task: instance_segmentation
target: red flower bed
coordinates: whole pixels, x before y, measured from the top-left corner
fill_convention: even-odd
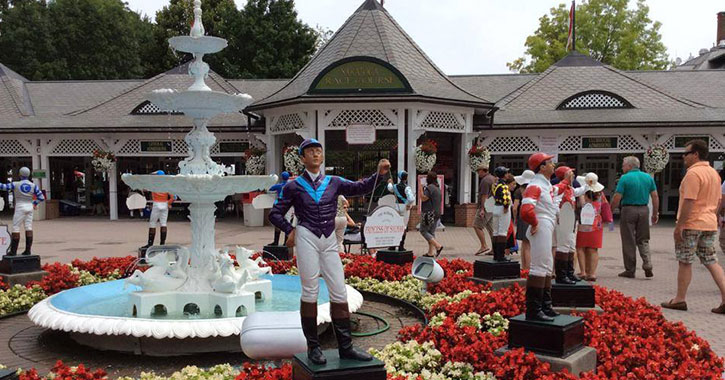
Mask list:
[[[3,282],[2,278],[0,278],[0,290],[7,290],[9,287],[9,285]]]
[[[59,380],[98,380],[107,379],[107,373],[101,369],[96,369],[95,371],[91,371],[85,368],[84,364],[79,364],[74,371],[59,360],[51,370],[51,374],[54,375],[54,379]],[[30,370],[22,372],[19,377],[19,380],[41,380],[45,377],[40,376],[34,368]]]
[[[109,276],[117,269],[122,275],[125,270],[131,267],[137,259],[136,257],[130,255],[125,257],[97,258],[95,257],[91,260],[86,262],[76,259],[72,261],[72,265],[80,270],[85,270],[97,276]]]
[[[288,363],[284,364],[279,368],[267,368],[264,366],[257,364],[244,363],[242,371],[234,380],[292,380],[292,366]]]
[[[412,264],[408,263],[404,265],[393,265],[378,261],[374,258],[370,256],[358,256],[346,255],[342,258],[348,258],[353,261],[345,265],[345,278],[354,277],[352,276],[363,278],[372,278],[384,281],[399,281],[411,273]]]
[[[31,287],[34,285],[39,285],[47,295],[51,295],[61,291],[76,287],[79,279],[79,275],[73,274],[71,268],[67,265],[56,262],[56,263],[43,265],[43,270],[49,273],[39,281],[32,281],[26,284],[27,287]]]

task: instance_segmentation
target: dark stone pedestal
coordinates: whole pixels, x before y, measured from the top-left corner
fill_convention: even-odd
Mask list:
[[[325,350],[324,354],[327,360],[327,364],[323,365],[317,365],[310,362],[307,357],[307,353],[296,354],[293,359],[293,380],[309,380],[318,379],[333,380],[337,379],[344,380],[386,380],[387,375],[383,362],[375,358],[371,361],[357,361],[345,359],[340,359],[337,349]]]
[[[520,278],[520,265],[518,261],[510,260],[512,261],[496,261],[489,257],[477,260],[474,263],[474,277],[487,280],[510,279]]]
[[[13,274],[8,274],[0,273],[0,278],[10,287],[17,285],[25,285],[29,282],[34,281],[39,281],[49,273],[41,270],[39,271],[27,272],[23,273]]]
[[[409,262],[413,262],[414,260],[413,252],[409,250],[404,251],[390,250],[378,250],[376,254],[376,260],[390,264],[396,264],[401,265],[405,264]]]
[[[284,245],[266,245],[263,249],[263,259],[267,260],[280,261],[284,261],[291,260],[292,256],[288,247]]]
[[[546,355],[560,357],[565,357],[583,347],[584,335],[584,323],[583,318],[566,315],[558,315],[552,322],[530,321],[525,319],[525,313],[510,319],[509,326],[509,338],[508,347],[511,348],[523,347],[527,350]]]
[[[17,374],[17,369],[0,369],[0,380],[13,380],[18,379],[19,376]]]
[[[137,257],[139,258],[138,264],[142,264],[145,265],[146,263],[146,252],[148,248],[149,247],[139,247],[138,249],[138,253]]]
[[[595,308],[595,292],[593,286],[588,282],[584,281],[580,281],[572,285],[552,283],[552,296],[553,306],[558,307]]]
[[[504,279],[490,280],[473,277],[469,277],[468,280],[476,283],[489,285],[491,290],[498,290],[513,286],[513,285],[517,284],[523,288],[525,288],[527,279],[523,278],[514,278]]]
[[[12,256],[4,255],[0,261],[0,273],[5,274],[16,274],[32,272],[37,272],[41,270],[40,259],[39,255],[22,255]]]

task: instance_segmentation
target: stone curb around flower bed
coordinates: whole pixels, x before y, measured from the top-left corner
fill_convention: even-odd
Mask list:
[[[417,318],[423,321],[423,326],[428,325],[428,320],[425,311],[417,306],[409,302],[404,300],[379,293],[356,289],[356,290],[362,294],[364,299],[370,298],[374,301],[376,297],[379,301],[381,299],[392,303],[407,309],[415,314]]]
[[[27,310],[23,310],[5,314],[0,315],[0,320],[4,319],[9,318],[23,314],[27,314],[27,312],[31,309],[25,309]]]

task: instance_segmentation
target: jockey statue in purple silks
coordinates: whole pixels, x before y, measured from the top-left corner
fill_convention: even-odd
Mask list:
[[[39,203],[45,200],[42,192],[39,187],[29,180],[30,174],[30,168],[23,167],[18,171],[22,180],[5,184],[0,184],[0,190],[10,191],[14,191],[15,209],[13,219],[13,223],[9,256],[15,256],[19,245],[21,225],[24,225],[26,240],[26,246],[22,255],[30,255],[33,239],[32,223],[34,210]]]
[[[372,191],[376,183],[382,181],[382,177],[388,174],[390,167],[389,161],[385,159],[380,160],[377,173],[363,181],[353,182],[337,176],[327,176],[320,171],[324,158],[322,145],[316,139],[306,139],[300,146],[299,150],[305,169],[304,173],[285,185],[269,215],[271,223],[288,235],[287,246],[297,246],[297,262],[302,285],[301,305],[300,310],[303,333],[307,342],[309,360],[316,364],[326,364],[326,359],[321,349],[317,333],[317,302],[320,274],[325,279],[330,297],[330,312],[334,331],[337,338],[340,358],[364,361],[373,360],[370,355],[352,348],[350,317],[342,263],[338,251],[338,244],[334,232],[338,195],[358,196]],[[296,229],[284,217],[290,207],[294,207],[298,220]]]

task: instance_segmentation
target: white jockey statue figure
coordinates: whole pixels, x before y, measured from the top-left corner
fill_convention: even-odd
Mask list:
[[[560,181],[554,186],[561,197],[559,218],[556,227],[556,247],[554,263],[556,283],[561,284],[573,284],[581,280],[574,273],[574,256],[576,252],[576,218],[575,214],[576,206],[576,199],[581,196],[587,191],[587,187],[583,184],[577,188],[572,187],[575,176],[574,169],[566,166],[562,166],[555,169],[555,175]]]
[[[377,173],[362,181],[354,182],[335,176],[327,176],[321,170],[324,157],[322,145],[315,139],[305,139],[298,149],[306,170],[294,180],[287,183],[283,188],[269,215],[271,223],[288,235],[287,247],[296,246],[298,267],[302,286],[300,313],[303,332],[307,342],[307,355],[310,361],[319,365],[326,364],[326,359],[321,349],[317,332],[317,301],[319,290],[319,276],[323,277],[329,291],[332,326],[337,339],[340,358],[364,361],[373,360],[371,355],[353,348],[350,318],[343,268],[339,253],[338,243],[334,231],[338,196],[358,196],[371,192],[379,179],[389,172],[390,163],[385,159],[379,161]],[[298,222],[295,228],[284,218],[290,207],[294,207]]]
[[[551,284],[553,269],[552,244],[557,216],[560,209],[558,199],[557,189],[551,185],[550,180],[555,168],[552,155],[541,153],[535,153],[528,160],[528,167],[537,174],[524,191],[520,214],[522,219],[530,225],[527,235],[531,245],[531,262],[529,275],[526,286],[526,320],[553,321],[558,314],[552,307]]]
[[[26,167],[22,167],[19,171],[21,180],[5,184],[0,184],[0,190],[13,191],[15,206],[11,239],[11,247],[8,256],[16,256],[19,243],[21,226],[24,226],[26,241],[26,246],[22,255],[30,255],[33,239],[32,225],[34,210],[39,203],[45,200],[42,192],[39,187],[29,180],[30,174],[30,169]]]

